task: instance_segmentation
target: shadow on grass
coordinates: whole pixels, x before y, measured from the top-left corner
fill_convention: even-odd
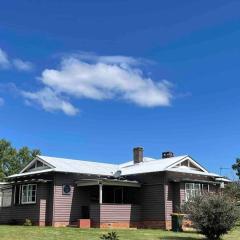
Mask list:
[[[199,236],[194,237],[190,236],[188,236],[190,237],[186,236],[189,232],[189,234],[197,233],[194,231],[189,231],[187,232],[183,232],[185,233],[185,236],[173,236],[160,237],[159,240],[195,240],[206,239],[204,238],[199,238]]]
[[[199,240],[199,238],[188,237],[184,236],[177,236],[179,237],[173,236],[168,236],[163,238],[161,237],[160,236],[159,240],[197,240],[198,239]]]

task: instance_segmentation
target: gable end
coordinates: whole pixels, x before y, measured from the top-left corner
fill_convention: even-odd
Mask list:
[[[184,168],[186,169],[198,171],[208,173],[208,171],[194,160],[190,157],[188,157],[190,156],[186,157],[175,163],[169,166],[167,169],[168,170],[176,168]]]
[[[38,157],[37,157],[31,161],[27,166],[20,171],[20,173],[31,172],[42,170],[49,169],[51,169],[55,167],[51,165],[45,162],[45,161]]]

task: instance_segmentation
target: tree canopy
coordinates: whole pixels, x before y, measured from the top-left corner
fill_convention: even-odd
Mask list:
[[[42,154],[41,153],[39,149],[30,149],[26,146],[23,147],[19,149],[14,148],[10,142],[4,139],[0,139],[0,180],[2,180],[9,175],[17,173],[26,165],[38,155]]]
[[[240,158],[237,158],[236,161],[236,163],[232,165],[232,169],[237,172],[236,173],[236,174],[239,178],[240,180]]]

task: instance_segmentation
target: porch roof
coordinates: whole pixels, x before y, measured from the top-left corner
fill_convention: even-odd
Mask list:
[[[139,182],[135,181],[124,180],[114,179],[106,179],[100,178],[98,179],[82,179],[76,182],[77,186],[89,186],[100,185],[117,186],[135,187],[141,187],[141,184]]]

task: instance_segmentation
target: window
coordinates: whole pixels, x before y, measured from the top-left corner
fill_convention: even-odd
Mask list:
[[[35,184],[29,184],[25,185],[22,185],[22,190],[21,203],[23,204],[27,204],[36,203],[36,197],[37,185]]]
[[[0,203],[1,207],[7,207],[11,206],[12,198],[12,188],[5,188],[7,189],[2,189],[0,192],[0,201],[1,199]]]
[[[199,183],[186,183],[185,186],[185,200],[187,201],[193,197],[200,195],[201,195],[201,184]]]

